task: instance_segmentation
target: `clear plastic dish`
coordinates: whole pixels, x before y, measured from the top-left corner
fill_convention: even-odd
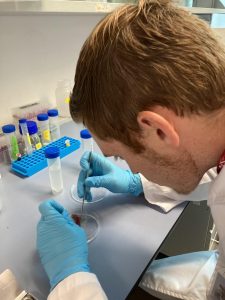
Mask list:
[[[85,200],[85,204],[88,203],[95,203],[102,200],[107,195],[108,191],[107,189],[103,188],[91,188],[92,200],[93,201],[89,201]],[[83,199],[78,196],[77,191],[77,187],[76,185],[72,185],[71,190],[71,195],[74,201],[75,200],[77,202],[82,204]]]
[[[92,215],[84,213],[81,218],[80,215],[81,214],[71,214],[71,216],[75,223],[80,226],[85,230],[87,237],[87,242],[89,243],[95,239],[99,231],[99,224],[96,218]]]

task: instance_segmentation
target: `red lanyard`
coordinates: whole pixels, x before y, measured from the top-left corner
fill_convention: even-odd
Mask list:
[[[220,159],[217,165],[217,173],[219,174],[221,170],[225,164],[225,151],[224,151],[220,158]]]

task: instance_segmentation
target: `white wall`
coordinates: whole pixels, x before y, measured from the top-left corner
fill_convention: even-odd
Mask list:
[[[0,125],[11,121],[11,108],[34,102],[41,99],[47,99],[54,103],[55,99],[55,89],[58,80],[67,78],[73,81],[76,62],[78,58],[80,49],[82,45],[94,26],[103,16],[98,14],[80,15],[71,14],[53,15],[41,14],[25,15],[1,15],[0,18]]]
[[[11,121],[11,108],[34,102],[41,99],[47,99],[54,103],[55,99],[55,92],[57,81],[66,78],[73,80],[75,71],[75,67],[81,46],[95,25],[102,17],[102,15],[94,14],[64,14],[60,15],[54,14],[28,14],[20,15],[1,15],[0,18],[0,126],[5,123]],[[222,35],[225,41],[225,33],[223,28],[217,32]]]
[[[225,47],[225,28],[214,28],[213,30],[215,31],[217,36],[222,43],[223,43],[224,47]]]

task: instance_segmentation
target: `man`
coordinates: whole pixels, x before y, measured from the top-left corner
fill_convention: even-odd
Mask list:
[[[77,65],[74,88],[71,96],[70,111],[74,120],[83,122],[91,132],[105,156],[119,156],[126,160],[132,171],[124,171],[115,166],[102,156],[93,153],[91,163],[87,152],[81,159],[82,170],[78,184],[78,192],[81,197],[84,193],[84,187],[103,186],[114,192],[137,194],[144,192],[145,198],[152,203],[161,206],[166,212],[185,199],[191,199],[190,193],[201,183],[208,181],[206,171],[218,165],[218,173],[222,167],[224,159],[225,141],[224,133],[225,123],[225,51],[206,24],[186,11],[172,5],[169,0],[148,0],[137,4],[129,4],[119,8],[107,16],[98,24],[84,44]],[[52,291],[48,299],[107,299],[94,274],[90,273],[87,256],[87,245],[83,230],[74,224],[63,207],[53,201],[48,201],[39,206],[42,217],[38,227],[37,245],[43,265],[49,277]],[[220,254],[215,272],[210,285],[225,282],[225,232],[224,228],[225,210],[225,167],[217,177],[209,192],[208,201],[220,238]],[[202,295],[197,298],[189,295],[179,295],[179,299],[206,299],[206,286]],[[91,168],[92,174],[86,181],[84,175]],[[213,293],[209,288],[208,297]]]

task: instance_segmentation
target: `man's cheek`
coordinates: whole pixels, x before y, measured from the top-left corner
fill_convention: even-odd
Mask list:
[[[142,172],[142,168],[139,166],[135,164],[129,164],[128,162],[128,164],[130,168],[133,173],[141,173]]]

